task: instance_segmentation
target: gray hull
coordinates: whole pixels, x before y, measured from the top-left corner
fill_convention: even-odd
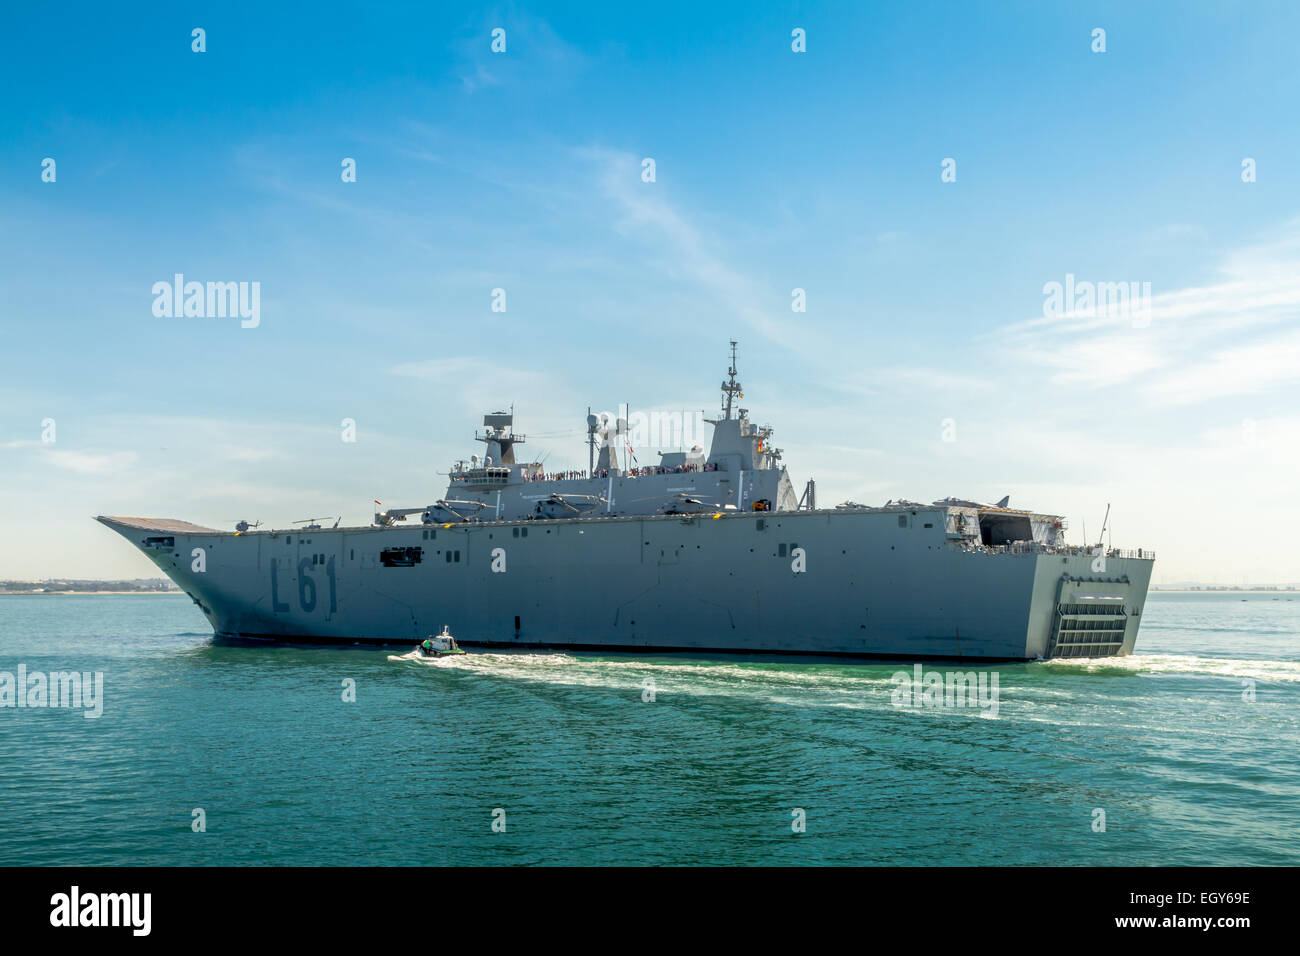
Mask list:
[[[168,520],[99,517],[142,550],[199,605],[218,636],[305,642],[414,643],[447,625],[463,645],[806,654],[989,660],[1108,656],[1132,652],[1154,562],[1148,557],[1104,556],[1069,548],[972,548],[945,531],[945,509],[921,506],[910,511],[795,511],[662,517],[648,516],[231,534]]]

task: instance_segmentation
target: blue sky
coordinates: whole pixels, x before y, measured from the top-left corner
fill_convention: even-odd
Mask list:
[[[311,11],[164,3],[121,10],[78,4],[8,12],[0,55],[0,527],[26,547],[0,549],[0,577],[151,573],[151,566],[87,517],[96,513],[157,514],[223,527],[244,516],[276,524],[331,513],[364,524],[370,500],[421,505],[442,495],[441,470],[478,447],[469,440],[483,410],[513,402],[532,449],[557,467],[582,467],[586,407],[715,409],[729,338],[736,338],[752,417],[773,424],[797,486],[815,476],[821,501],[1001,497],[1096,527],[1111,501],[1116,545],[1158,549],[1157,581],[1300,582],[1287,528],[1300,520],[1293,489],[1300,469],[1300,132],[1294,46],[1300,12],[1286,4],[784,4],[661,4],[321,5]],[[260,282],[262,323],[153,316],[151,287],[180,271],[190,280]],[[1044,285],[1070,274],[1095,282],[1150,282],[1152,318],[1044,316]],[[356,419],[359,441],[339,441],[341,419]],[[491,312],[491,289],[506,289],[507,312]],[[793,288],[806,289],[807,312],[790,311]],[[356,159],[357,182],[341,182],[343,158]],[[806,30],[807,53],[791,51],[793,28]],[[207,52],[191,51],[192,28],[205,29]],[[506,30],[506,52],[490,51],[492,29]],[[956,182],[940,182],[943,159],[956,160]],[[1256,160],[1257,182],[1242,182],[1242,159]],[[56,160],[56,182],[41,181],[43,158]],[[641,181],[643,158],[656,160],[656,181]],[[43,420],[56,420],[57,440],[41,442]],[[1097,27],[1106,30],[1106,52],[1091,50]]]

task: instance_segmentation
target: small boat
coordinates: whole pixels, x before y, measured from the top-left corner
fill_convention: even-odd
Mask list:
[[[443,630],[439,635],[429,637],[416,648],[416,652],[419,656],[430,658],[465,654],[466,652],[458,646],[454,638],[449,632],[448,628],[445,624]]]

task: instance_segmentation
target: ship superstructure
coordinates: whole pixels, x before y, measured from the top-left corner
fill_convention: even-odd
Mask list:
[[[484,447],[483,454],[453,463],[445,497],[427,507],[390,509],[374,515],[377,525],[389,526],[417,515],[427,524],[464,520],[499,520],[696,513],[720,511],[788,511],[801,507],[777,448],[772,445],[773,428],[751,424],[747,409],[732,404],[742,393],[736,375],[734,346],[729,378],[721,384],[724,397],[718,418],[704,420],[713,427],[712,443],[707,455],[698,445],[687,451],[663,452],[657,465],[635,466],[619,458],[620,443],[626,444],[627,421],[588,415],[589,469],[547,472],[541,462],[520,461],[517,453],[527,437],[513,432],[513,412],[498,411],[484,415],[484,430],[474,436]],[[804,506],[813,505],[814,488],[806,487]]]

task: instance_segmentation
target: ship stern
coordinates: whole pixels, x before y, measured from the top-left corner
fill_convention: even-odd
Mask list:
[[[1084,549],[1065,555],[1050,553],[1039,555],[1035,575],[1025,656],[1040,659],[1063,658],[1094,658],[1130,655],[1134,649],[1149,587],[1154,560],[1153,552],[1112,550],[1101,553]]]

